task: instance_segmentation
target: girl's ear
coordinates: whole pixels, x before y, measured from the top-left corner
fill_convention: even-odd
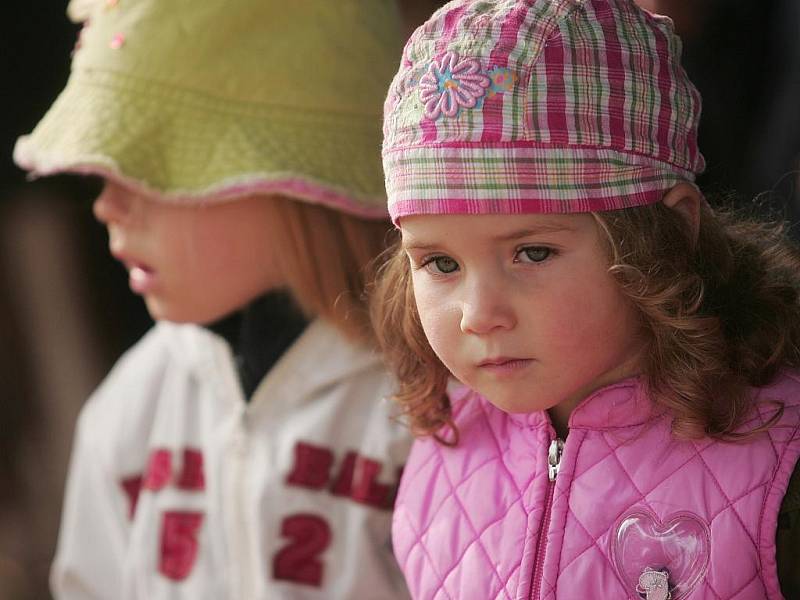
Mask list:
[[[699,217],[700,205],[703,200],[702,194],[697,186],[692,183],[683,181],[677,184],[666,192],[662,200],[665,206],[678,212],[686,221],[690,228],[693,240],[696,241],[699,234]]]

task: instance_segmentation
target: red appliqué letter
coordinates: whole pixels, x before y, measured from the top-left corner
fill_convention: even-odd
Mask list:
[[[358,502],[378,508],[391,509],[393,501],[395,486],[379,483],[377,479],[382,469],[381,463],[361,456],[351,450],[346,455],[338,474],[331,487],[331,494],[348,497]]]
[[[203,456],[201,451],[192,449],[184,449],[182,470],[177,480],[176,485],[179,489],[190,491],[201,491],[205,489]]]
[[[146,490],[157,491],[163,489],[170,481],[172,474],[172,456],[170,450],[166,449],[156,449],[151,452],[145,473],[143,485]]]
[[[289,484],[316,489],[322,489],[326,486],[329,479],[329,472],[334,460],[333,454],[329,449],[302,442],[298,442],[295,447],[295,459],[294,468],[287,478]]]
[[[381,471],[382,467],[381,463],[360,456],[355,465],[353,481],[353,488],[351,492],[352,498],[357,501],[374,507],[387,509],[391,508],[392,486],[379,483],[377,479]]]
[[[324,519],[318,516],[309,514],[296,514],[284,519],[281,532],[282,536],[292,539],[290,543],[286,546],[275,556],[273,564],[273,575],[276,580],[285,580],[317,587],[321,586],[324,573],[324,566],[319,556],[327,549],[331,540],[331,534],[330,527]]]

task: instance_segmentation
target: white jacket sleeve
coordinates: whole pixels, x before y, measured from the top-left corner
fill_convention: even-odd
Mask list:
[[[56,555],[50,576],[51,589],[56,600],[109,600],[121,597],[122,569],[130,526],[128,521],[129,503],[119,478],[108,465],[113,453],[104,441],[109,439],[106,423],[99,422],[91,400],[83,409],[77,424],[69,470]]]

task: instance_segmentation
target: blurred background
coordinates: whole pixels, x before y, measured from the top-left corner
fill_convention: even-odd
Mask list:
[[[70,54],[79,28],[66,19],[66,0],[34,3],[9,3],[0,62],[4,79],[4,109],[0,118],[0,427],[0,600],[47,600],[47,572],[56,541],[62,495],[74,423],[80,407],[122,352],[139,338],[151,323],[140,299],[129,292],[125,270],[108,256],[104,230],[92,219],[91,204],[100,187],[95,180],[62,176],[29,182],[10,158],[16,137],[30,132],[67,81]],[[672,16],[684,41],[684,65],[705,99],[699,141],[709,166],[699,182],[712,202],[752,207],[768,216],[800,222],[800,0],[636,0],[647,9]],[[409,33],[443,2],[435,0],[399,0]]]

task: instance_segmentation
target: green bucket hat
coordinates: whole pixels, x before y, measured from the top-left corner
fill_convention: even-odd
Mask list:
[[[73,0],[67,11],[73,20],[86,22],[75,51],[69,83],[32,133],[17,140],[14,160],[34,176],[65,172],[95,174],[174,202],[221,201],[255,193],[280,194],[365,217],[384,217],[386,204],[380,158],[382,104],[402,50],[400,18],[393,0],[191,0]]]

